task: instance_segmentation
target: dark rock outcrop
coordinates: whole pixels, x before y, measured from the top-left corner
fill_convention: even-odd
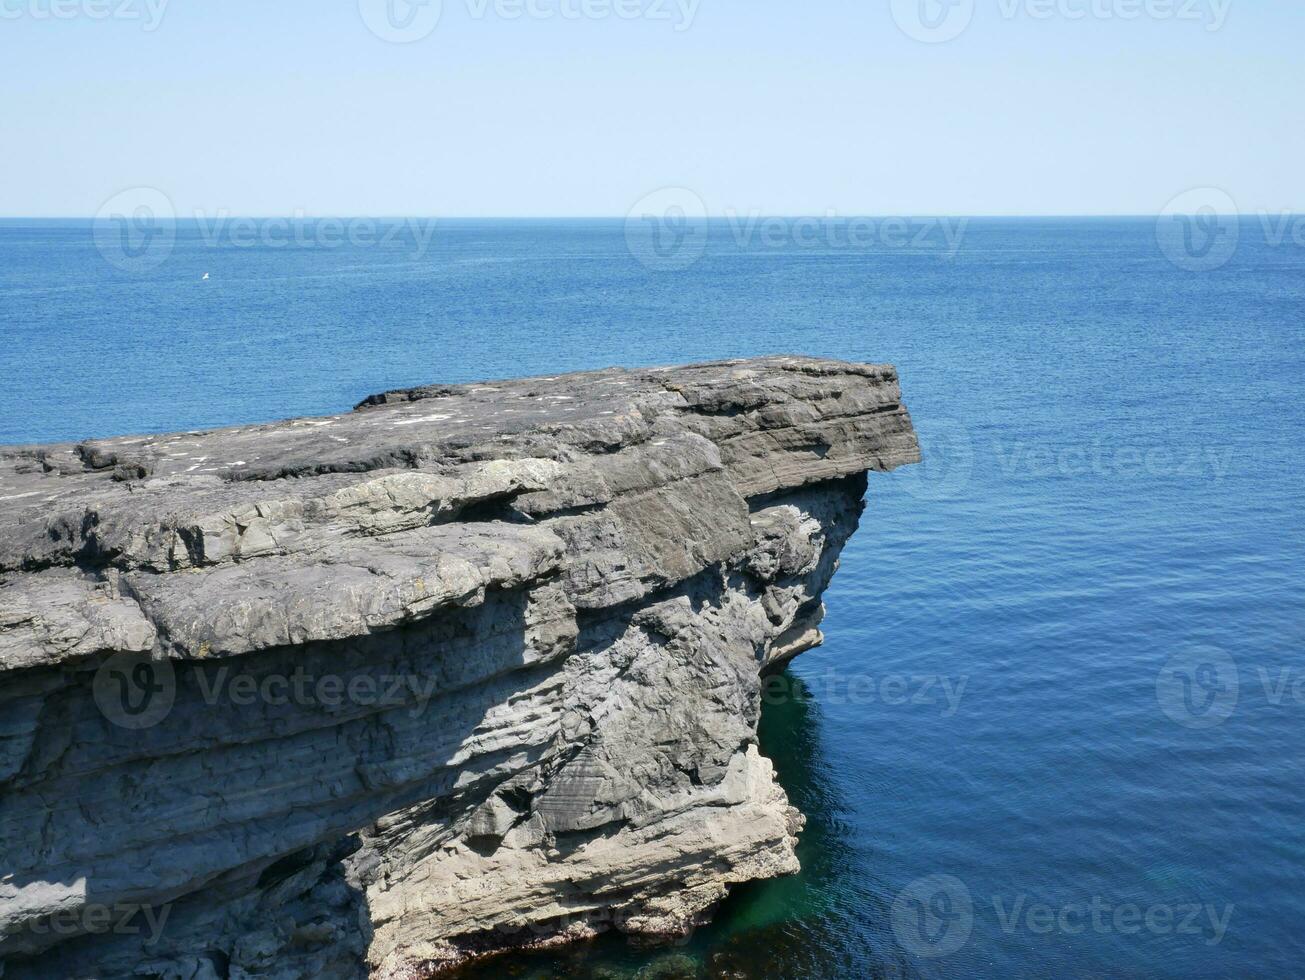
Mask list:
[[[760,673],[820,642],[821,597],[861,511],[866,473],[918,460],[918,448],[892,367],[778,357],[662,369],[622,370],[385,393],[342,415],[221,430],[0,450],[0,974],[15,977],[421,977],[476,953],[569,940],[607,927],[650,936],[682,935],[720,901],[731,884],[795,871],[794,841],[802,822],[756,749]]]

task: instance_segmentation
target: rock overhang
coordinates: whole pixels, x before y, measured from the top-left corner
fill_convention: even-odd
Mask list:
[[[0,712],[0,821],[7,844],[0,872],[0,962],[25,977],[38,961],[126,976],[146,962],[198,977],[221,961],[250,970],[273,963],[286,975],[422,975],[481,952],[522,944],[521,923],[552,940],[607,927],[658,936],[690,929],[737,882],[795,870],[794,838],[801,823],[755,746],[759,674],[820,642],[821,597],[860,513],[866,473],[917,461],[920,452],[892,367],[783,356],[665,368],[606,371],[385,392],[340,415],[206,431],[0,449]],[[266,679],[305,668],[349,680],[395,674],[413,682],[400,704],[239,703],[207,697],[227,670]],[[96,701],[96,683],[119,657],[170,665],[172,707],[146,731],[123,730]],[[139,903],[177,909],[169,934],[147,950],[127,938],[43,929],[56,914]]]

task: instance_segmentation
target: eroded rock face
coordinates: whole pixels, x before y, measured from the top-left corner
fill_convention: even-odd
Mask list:
[[[608,928],[656,937],[681,935],[708,914],[733,883],[796,871],[795,838],[802,824],[756,747],[760,673],[819,643],[820,599],[861,511],[867,473],[918,460],[918,448],[892,367],[779,357],[665,369],[623,370],[385,393],[340,416],[222,430],[0,451],[0,974],[17,977],[423,977],[481,952],[568,940]]]

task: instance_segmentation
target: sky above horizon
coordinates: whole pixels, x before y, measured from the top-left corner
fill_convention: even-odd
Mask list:
[[[333,0],[223,0],[0,0],[0,79],[5,93],[0,161],[0,216],[90,216],[129,188],[162,193],[178,215],[620,216],[661,188],[688,188],[712,214],[913,215],[1156,214],[1192,188],[1216,188],[1245,212],[1305,212],[1301,162],[1305,155],[1305,4],[1258,0],[834,0],[818,4],[755,0]]]

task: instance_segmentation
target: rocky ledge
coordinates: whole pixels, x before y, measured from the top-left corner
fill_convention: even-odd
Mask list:
[[[795,840],[802,823],[756,747],[760,673],[821,642],[821,597],[862,509],[866,474],[918,460],[918,448],[893,368],[787,356],[660,369],[622,370],[382,393],[341,415],[219,430],[0,450],[0,975],[26,977],[422,977],[494,950],[567,941],[610,928],[650,938],[684,935],[720,902],[731,884],[796,871]]]

